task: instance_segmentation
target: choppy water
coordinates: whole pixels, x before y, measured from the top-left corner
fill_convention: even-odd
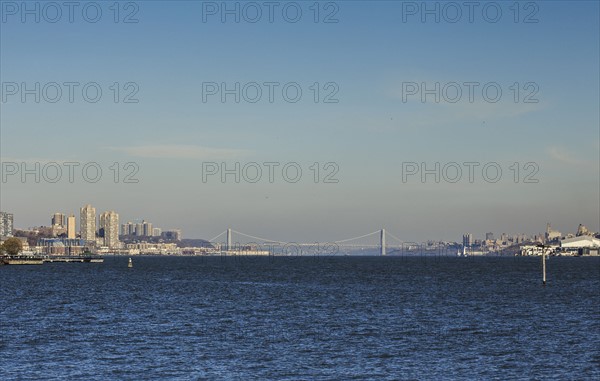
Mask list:
[[[134,269],[127,269],[127,258],[108,258],[104,264],[46,264],[42,266],[0,266],[0,380],[66,379],[71,380],[197,380],[201,379],[280,380],[515,379],[600,379],[600,258],[552,258],[548,263],[548,286],[541,287],[540,258],[417,258],[367,257],[247,259],[134,257]]]

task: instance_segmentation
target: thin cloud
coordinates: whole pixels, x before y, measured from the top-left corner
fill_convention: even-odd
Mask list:
[[[554,146],[547,149],[549,155],[554,159],[562,163],[572,165],[581,165],[588,164],[587,162],[577,157],[573,154],[563,147],[558,147]]]
[[[9,157],[5,156],[0,158],[0,162],[7,163],[11,162],[18,163],[32,164],[39,163],[59,163],[74,162],[77,160],[71,159],[55,159],[57,158],[52,159],[37,157],[20,157],[22,158],[14,157]]]
[[[115,151],[122,152],[133,157],[165,159],[196,159],[207,160],[211,159],[222,160],[230,159],[248,155],[251,152],[247,150],[236,149],[216,148],[193,145],[160,145],[145,145],[117,147],[108,147],[108,149]]]

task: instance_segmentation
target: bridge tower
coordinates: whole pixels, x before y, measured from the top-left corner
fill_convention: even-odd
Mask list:
[[[227,230],[227,245],[226,250],[228,251],[232,249],[232,230],[233,229],[229,228]]]
[[[386,254],[386,248],[385,233],[385,229],[381,229],[380,238],[381,256],[385,256]]]

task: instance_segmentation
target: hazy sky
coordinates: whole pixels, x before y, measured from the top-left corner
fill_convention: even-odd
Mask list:
[[[596,1],[557,1],[521,2],[517,10],[512,2],[480,2],[471,10],[461,3],[427,3],[439,15],[423,13],[422,2],[378,1],[299,2],[239,3],[239,24],[235,19],[236,2],[226,2],[232,14],[224,12],[222,2],[180,1],[121,2],[117,15],[113,2],[76,2],[70,23],[68,7],[47,6],[45,2],[27,2],[29,15],[19,2],[2,1],[0,77],[2,82],[1,125],[1,210],[14,213],[16,227],[49,224],[52,212],[76,213],[83,204],[120,213],[121,222],[146,219],[163,228],[181,228],[185,237],[210,238],[229,227],[245,233],[285,241],[333,241],[360,235],[382,228],[405,240],[447,239],[459,241],[466,231],[480,238],[486,233],[542,232],[547,221],[563,232],[574,232],[580,222],[600,231],[599,7]],[[223,184],[212,163],[226,162],[231,171],[240,162],[240,183],[230,173]],[[40,162],[40,183],[30,174],[23,180],[11,165],[24,162],[32,169]],[[103,171],[97,183],[85,182],[81,168],[94,161]],[[431,174],[421,181],[420,163],[432,171],[439,162],[440,182]],[[498,166],[503,171],[497,182],[484,181],[483,167],[492,181]],[[54,184],[56,170],[51,161],[62,166],[62,177]],[[67,162],[78,162],[70,183]],[[433,92],[422,94],[422,85],[433,91],[438,82],[440,100]],[[135,169],[138,183],[124,182]],[[263,174],[255,184],[256,166],[257,162]],[[472,183],[467,162],[475,162]],[[456,166],[457,162],[463,177],[455,182]],[[89,178],[95,177],[95,167],[87,165]],[[120,169],[117,183],[114,177],[116,161]]]

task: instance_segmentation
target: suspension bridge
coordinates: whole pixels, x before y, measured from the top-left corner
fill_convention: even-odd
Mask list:
[[[366,234],[341,240],[326,242],[292,242],[260,237],[244,233],[229,228],[208,241],[221,253],[250,252],[273,255],[278,252],[284,255],[296,255],[300,252],[311,252],[317,254],[333,255],[342,252],[365,250],[378,251],[380,256],[393,255],[401,252],[418,251],[423,246],[415,242],[407,242],[382,229]],[[234,233],[236,238],[240,237],[242,239],[234,239]],[[260,252],[255,248],[261,248]]]

